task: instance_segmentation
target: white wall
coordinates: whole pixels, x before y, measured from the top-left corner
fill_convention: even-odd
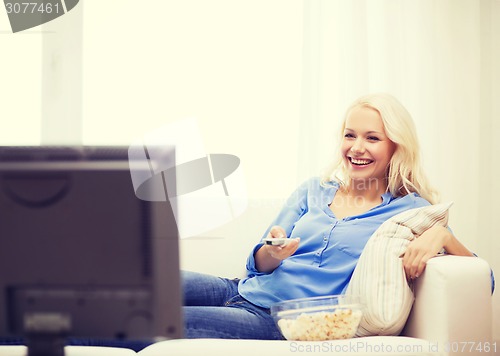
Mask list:
[[[500,189],[498,189],[498,177],[500,177],[500,166],[493,163],[500,150],[500,142],[497,138],[500,133],[500,82],[500,1],[482,1],[481,6],[481,97],[480,116],[478,120],[480,128],[480,138],[479,142],[480,154],[476,159],[479,163],[479,177],[478,184],[480,188],[478,206],[479,216],[477,238],[477,247],[479,252],[491,265],[496,275],[497,289],[493,297],[493,338],[500,341],[500,294],[498,285],[500,278],[500,242],[498,230],[498,214],[500,210],[498,203],[500,199]]]
[[[302,41],[302,2],[285,0],[275,1],[179,1],[151,0],[139,7],[137,1],[111,0],[104,7],[100,1],[85,1],[84,17],[93,19],[85,22],[83,46],[84,70],[83,95],[84,99],[83,140],[86,144],[115,143],[128,144],[132,140],[167,123],[188,117],[197,118],[207,151],[211,153],[231,153],[241,158],[245,170],[251,195],[264,197],[288,194],[295,186],[298,116],[299,118]]]
[[[41,61],[43,35],[39,32],[29,31],[16,35],[12,34],[6,11],[0,10],[0,49],[1,53],[0,60],[0,144],[40,144],[41,114],[41,85],[42,79],[41,70],[42,66]]]

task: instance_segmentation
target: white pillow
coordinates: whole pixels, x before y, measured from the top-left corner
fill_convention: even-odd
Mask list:
[[[359,295],[364,298],[365,308],[356,336],[385,335],[398,335],[404,327],[410,312],[414,299],[413,293],[407,281],[402,261],[400,257],[405,251],[410,241],[419,236],[429,228],[435,225],[447,226],[448,218],[448,210],[452,203],[444,203],[408,210],[397,215],[384,222],[369,239],[361,255],[346,291],[347,295]]]

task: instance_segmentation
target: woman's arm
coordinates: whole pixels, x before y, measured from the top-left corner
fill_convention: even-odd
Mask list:
[[[409,244],[407,249],[403,255],[403,264],[407,277],[411,279],[417,278],[421,275],[425,268],[427,261],[431,258],[435,256],[444,248],[446,252],[453,255],[468,256],[474,256],[451,232],[448,228],[435,225],[429,229]]]
[[[301,184],[289,197],[278,215],[265,233],[263,237],[286,237],[291,235],[295,224],[302,216],[307,209],[307,198],[310,186],[315,186],[319,184],[319,180],[315,179],[310,179]],[[262,241],[255,247],[247,260],[246,267],[249,275],[262,274],[270,273],[280,265],[282,260],[292,255],[297,249],[299,244],[298,240],[292,239],[284,246],[278,246],[262,245]]]

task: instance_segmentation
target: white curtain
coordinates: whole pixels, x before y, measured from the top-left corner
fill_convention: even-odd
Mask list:
[[[319,137],[304,147],[303,166],[319,151],[324,160],[329,152],[324,152],[324,143],[333,140],[332,131],[325,128],[338,126],[348,104],[357,97],[363,94],[382,91],[389,92],[398,97],[414,116],[422,143],[429,172],[436,184],[443,185],[440,181],[444,173],[454,166],[452,161],[457,155],[450,155],[449,144],[462,151],[468,161],[477,155],[476,148],[464,150],[460,135],[475,139],[478,135],[478,127],[480,96],[481,55],[480,46],[480,1],[447,1],[439,0],[403,1],[399,0],[379,1],[356,0],[352,1],[305,1],[304,47],[303,104],[301,116],[303,130],[310,130],[306,137]],[[301,173],[307,175],[320,167],[311,167],[311,171]],[[466,125],[467,130],[455,130],[462,125]],[[442,136],[446,133],[449,138],[447,143]]]

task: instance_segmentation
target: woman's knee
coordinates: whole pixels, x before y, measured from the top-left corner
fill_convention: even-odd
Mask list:
[[[184,296],[184,302],[186,306],[220,306],[224,304],[228,298],[230,298],[237,293],[237,282],[214,276],[190,271],[181,271],[182,285]]]

